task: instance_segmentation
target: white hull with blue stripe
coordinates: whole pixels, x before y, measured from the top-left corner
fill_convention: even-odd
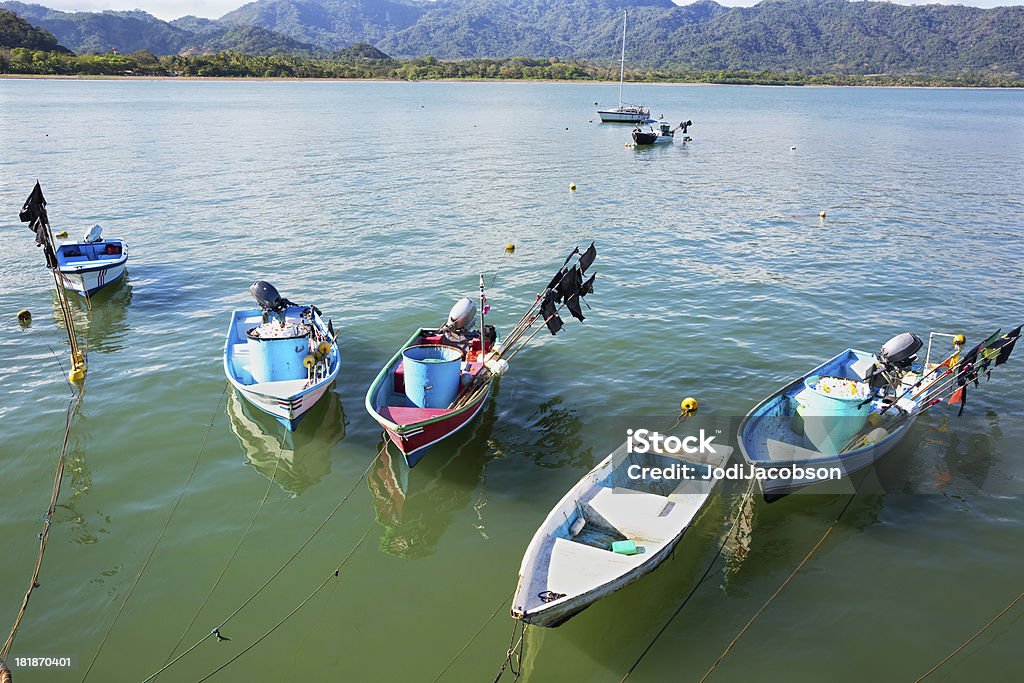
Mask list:
[[[340,353],[334,336],[315,308],[287,304],[277,314],[281,323],[305,330],[305,335],[271,340],[292,346],[289,350],[297,361],[281,370],[282,364],[276,359],[277,366],[269,369],[267,361],[256,356],[262,352],[258,339],[252,344],[253,332],[266,322],[266,315],[262,309],[237,310],[232,313],[224,353],[224,365],[226,376],[234,388],[255,407],[275,417],[289,430],[295,430],[305,413],[321,399],[337,376],[340,368]],[[264,381],[258,381],[254,374],[264,377]],[[303,357],[308,358],[308,365],[303,366]]]
[[[127,246],[123,241],[111,239],[88,242],[64,243],[56,249],[57,264],[63,285],[83,296],[90,296],[103,288],[114,284],[121,280],[125,273],[128,256]]]

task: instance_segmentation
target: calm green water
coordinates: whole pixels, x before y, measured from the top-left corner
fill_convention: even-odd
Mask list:
[[[250,596],[308,537],[351,489],[354,493],[292,565],[222,630],[231,642],[206,641],[159,680],[198,681],[261,636],[328,577],[370,529],[341,572],[308,605],[214,680],[432,681],[513,590],[523,549],[549,509],[584,472],[622,441],[625,426],[668,424],[682,396],[697,396],[704,414],[734,418],[793,376],[849,346],[872,349],[903,330],[964,332],[972,340],[1022,322],[1024,92],[1000,91],[649,87],[632,94],[672,121],[693,119],[692,144],[628,150],[629,127],[594,124],[594,100],[613,101],[615,85],[0,81],[0,220],[8,234],[0,272],[0,625],[6,634],[30,573],[60,441],[68,391],[51,350],[67,362],[47,273],[17,212],[37,177],[43,183],[54,228],[80,233],[96,222],[131,245],[128,282],[77,311],[91,353],[86,393],[71,436],[70,463],[41,578],[12,655],[71,655],[71,670],[15,670],[16,681],[80,681],[159,533],[205,441],[194,476],[134,595],[111,632],[88,681],[140,681],[162,665],[208,593],[266,494],[267,499],[219,586],[183,641],[194,643]],[[926,671],[1019,593],[1024,535],[1021,366],[1018,358],[973,395],[963,420],[937,410],[878,468],[893,485],[886,494],[858,496],[824,545],[721,664],[711,680],[907,680]],[[379,430],[362,408],[366,386],[416,325],[440,323],[457,297],[475,293],[478,272],[496,273],[488,322],[508,328],[576,242],[598,240],[598,282],[588,319],[520,354],[475,428],[433,450],[413,471],[377,466],[368,482],[358,480],[378,452]],[[754,505],[741,542],[735,543],[629,680],[696,680],[818,539],[847,500],[841,496],[805,495]],[[291,437],[226,394],[220,354],[230,309],[251,304],[245,288],[256,278],[268,279],[292,300],[316,302],[342,332],[343,369],[336,387]],[[524,675],[530,681],[618,681],[713,558],[739,495],[727,489],[714,498],[672,558],[655,573],[554,631],[529,631]],[[1001,680],[1018,663],[1022,610],[1016,608],[941,671],[935,680]],[[449,681],[492,680],[513,627],[504,607],[445,675]],[[17,309],[30,307],[36,320],[24,331],[13,319]]]

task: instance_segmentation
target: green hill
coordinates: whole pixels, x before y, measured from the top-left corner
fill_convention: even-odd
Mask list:
[[[25,20],[12,12],[0,9],[0,48],[24,48],[35,50],[63,52],[67,53],[71,51],[58,44],[57,40],[50,32],[35,27]]]

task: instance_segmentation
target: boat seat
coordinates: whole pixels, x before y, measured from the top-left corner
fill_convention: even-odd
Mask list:
[[[616,553],[562,538],[555,538],[550,554],[546,586],[547,590],[573,595],[583,590],[588,590],[605,582],[642,562],[646,557],[641,554],[630,556]]]
[[[657,543],[663,542],[674,535],[678,529],[677,517],[676,502],[659,495],[635,491],[631,489],[618,487],[612,488],[602,487],[600,491],[586,503],[591,510],[615,529],[631,540],[641,540]]]

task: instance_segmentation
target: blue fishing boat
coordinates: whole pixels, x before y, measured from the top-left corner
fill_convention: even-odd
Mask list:
[[[844,477],[872,465],[898,445],[907,434],[918,417],[933,406],[945,402],[965,404],[968,384],[1007,359],[1021,328],[1001,337],[998,331],[962,356],[963,335],[931,334],[925,361],[919,364],[917,354],[924,342],[910,331],[890,339],[877,354],[848,349],[789,383],[761,402],[740,423],[738,433],[740,450],[749,466],[754,467],[766,501],[771,502],[812,484]],[[954,351],[940,363],[931,363],[932,339],[937,336],[953,338]]]
[[[64,286],[84,296],[90,296],[103,288],[119,282],[125,273],[128,256],[128,248],[124,241],[116,239],[103,239],[101,235],[102,227],[95,224],[81,241],[61,244],[55,251],[57,270]]]
[[[275,417],[289,430],[295,430],[303,416],[326,392],[337,376],[340,368],[340,356],[336,334],[330,321],[325,324],[316,306],[298,305],[282,297],[271,284],[259,280],[249,288],[260,308],[233,311],[228,329],[224,352],[224,367],[227,378],[234,388],[255,407]]]

